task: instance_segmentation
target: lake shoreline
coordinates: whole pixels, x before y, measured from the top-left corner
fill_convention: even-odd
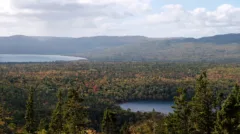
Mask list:
[[[159,101],[153,100],[148,101],[144,100],[140,100],[142,101],[134,101],[118,104],[121,108],[121,109],[126,110],[131,109],[132,112],[139,112],[137,111],[144,112],[152,112],[152,111],[154,108],[156,112],[160,112],[166,114],[173,112],[172,105],[173,107],[174,103],[173,101],[165,101],[157,100]]]
[[[121,101],[116,102],[119,104],[130,102],[143,101],[157,101],[168,102],[172,102],[175,100],[167,99],[129,99],[131,100]]]
[[[81,57],[71,56],[55,55],[49,55],[33,54],[0,54],[0,63],[36,63],[53,62],[58,62],[75,61],[87,61],[88,59]]]

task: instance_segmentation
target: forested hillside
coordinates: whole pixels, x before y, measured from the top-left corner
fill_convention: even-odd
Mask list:
[[[57,63],[11,64],[0,64],[0,99],[1,103],[0,108],[0,133],[36,133],[43,134],[47,133],[56,134],[62,133],[73,134],[83,133],[124,134],[163,134],[175,133],[182,134],[208,133],[239,134],[240,112],[239,87],[235,84],[240,84],[240,64],[200,63],[168,63],[150,62],[146,63],[138,62],[121,62],[117,63],[107,62],[99,63],[101,62],[55,62]],[[121,109],[118,104],[124,102],[133,100],[167,100],[174,101],[174,113],[166,115],[154,111],[150,113],[137,112],[133,113],[130,109],[126,111]]]
[[[1,46],[0,53],[3,54],[51,54],[70,55],[82,53],[87,52],[94,50],[101,50],[107,48],[124,45],[127,44],[134,44],[140,42],[141,42],[147,39],[146,37],[139,36],[113,37],[104,36],[90,37],[75,38],[65,37],[43,37],[31,36],[15,35],[17,36],[4,37],[0,37],[0,48]]]
[[[128,45],[111,48],[105,49],[104,51],[91,53],[86,54],[88,59],[92,60],[111,61],[186,61],[223,61],[228,62],[235,61],[233,62],[239,61],[240,55],[240,44],[230,44],[222,45],[197,43],[191,42],[177,43],[169,41],[150,41],[152,42],[138,44],[134,45]],[[80,55],[83,56],[85,55]]]
[[[197,39],[193,38],[151,38],[140,36],[105,36],[89,37],[75,38],[53,37],[34,37],[22,36],[0,37],[0,54],[49,54],[70,55],[79,56],[87,58],[92,61],[223,61],[234,62],[239,61],[240,57],[240,34],[228,34],[224,35],[218,35],[210,37],[205,37]]]

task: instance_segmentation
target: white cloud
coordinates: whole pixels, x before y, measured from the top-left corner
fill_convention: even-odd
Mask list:
[[[104,32],[114,27],[107,28],[106,25],[111,25],[115,26],[123,20],[136,16],[141,15],[146,12],[150,10],[150,0],[3,0],[5,1],[0,3],[0,22],[3,26],[0,26],[0,30],[5,32],[0,33],[2,35],[18,34],[41,35],[64,36],[93,36],[97,34],[105,34]],[[34,31],[32,33],[29,31]]]
[[[204,36],[209,35],[226,33],[235,32],[240,32],[240,8],[227,4],[225,4],[216,8],[216,10],[212,11],[208,11],[207,9],[203,8],[197,8],[193,10],[188,10],[184,9],[181,5],[167,5],[162,8],[162,12],[161,12],[157,14],[148,15],[146,18],[148,24],[156,25],[154,26],[156,27],[173,27],[167,30],[170,31],[175,31],[170,34],[168,32],[164,33],[173,36]]]
[[[36,35],[61,36],[84,36],[107,35],[141,35],[158,37],[181,36],[195,36],[195,37],[226,33],[235,32],[240,32],[240,7],[235,7],[232,5],[227,4],[221,5],[212,11],[201,7],[191,10],[187,10],[181,5],[166,5],[162,7],[160,12],[155,12],[155,10],[151,10],[151,0],[5,0],[0,3],[0,35],[10,35],[15,34]]]

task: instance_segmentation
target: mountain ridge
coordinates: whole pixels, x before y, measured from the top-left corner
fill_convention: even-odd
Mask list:
[[[149,61],[180,61],[184,60],[189,61],[212,60],[219,60],[223,57],[230,59],[235,59],[240,58],[240,33],[234,33],[236,34],[230,33],[232,34],[226,34],[197,38],[172,37],[166,38],[151,38],[143,36],[104,36],[82,37],[62,37],[40,36],[34,36],[16,35],[5,37],[0,37],[0,54],[52,54],[69,55],[80,56],[85,57],[92,60],[111,61],[142,61],[140,60]]]

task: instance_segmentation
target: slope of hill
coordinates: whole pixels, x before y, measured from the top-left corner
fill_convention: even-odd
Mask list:
[[[84,55],[86,56],[90,59],[94,60],[98,60],[121,61],[217,61],[234,60],[238,60],[239,57],[240,59],[240,44],[233,44],[219,45],[207,43],[200,43],[188,42],[180,43],[164,42],[166,41],[161,42],[157,41],[159,42],[151,42],[140,44],[135,45],[121,46],[107,49],[101,52],[94,52],[86,54]]]
[[[190,42],[205,43],[209,43],[221,45],[221,44],[225,45],[223,44],[231,44],[238,43],[239,45],[240,41],[240,34],[225,34],[223,35],[218,35],[207,37],[197,38],[199,39],[191,38],[184,38],[180,41],[183,42]]]
[[[85,54],[89,59],[96,60],[101,60],[106,61],[104,60],[115,61],[235,61],[240,61],[240,34],[227,34],[225,35],[218,35],[209,37],[205,37],[197,39],[193,38],[178,38],[156,39],[150,39],[146,42],[144,42],[137,44],[125,45],[112,48],[105,49],[104,51],[87,53]]]
[[[108,36],[86,37],[79,38],[57,37],[41,37],[25,36],[19,35],[7,37],[0,37],[0,54],[49,54],[72,55],[85,57],[91,60],[112,61],[216,61],[229,60],[238,61],[240,58],[240,34],[228,34],[224,35],[218,35],[209,37],[205,37],[197,39],[193,38],[149,38],[141,36]]]
[[[138,36],[130,36],[116,37],[118,36],[112,37],[107,36],[87,37],[78,38],[56,37],[37,37],[29,36],[15,35],[17,36],[4,37],[0,37],[0,54],[55,54],[70,55],[95,50],[101,50],[101,49],[113,47],[121,45],[141,42],[147,39],[146,37]]]

